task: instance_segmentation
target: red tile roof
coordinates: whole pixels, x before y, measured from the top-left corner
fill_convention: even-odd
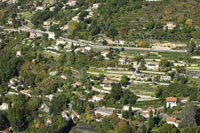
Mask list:
[[[104,98],[105,95],[96,95],[96,97],[100,98]]]
[[[176,118],[172,117],[167,117],[166,122],[176,122]]]
[[[175,97],[167,97],[166,100],[167,102],[172,101],[173,101],[177,102],[177,98]]]

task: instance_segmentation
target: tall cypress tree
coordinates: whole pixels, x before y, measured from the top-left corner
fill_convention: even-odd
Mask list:
[[[149,129],[152,129],[154,125],[154,121],[152,109],[149,113]]]

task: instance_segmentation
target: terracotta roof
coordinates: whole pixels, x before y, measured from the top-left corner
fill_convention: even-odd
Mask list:
[[[93,101],[95,99],[91,98],[88,98],[88,101]]]
[[[104,95],[96,95],[96,97],[100,98],[104,98],[106,96]]]
[[[47,123],[52,121],[51,117],[50,119],[49,117],[46,121]]]
[[[73,112],[72,115],[75,116],[79,116],[79,114],[75,112]]]
[[[60,38],[58,39],[56,40],[58,41],[64,41],[64,39]]]
[[[176,118],[172,117],[167,117],[166,122],[176,122]]]
[[[72,85],[74,86],[81,86],[83,84],[81,82],[77,82]]]
[[[173,101],[177,102],[177,98],[175,97],[167,97],[166,100],[167,102],[172,101]]]

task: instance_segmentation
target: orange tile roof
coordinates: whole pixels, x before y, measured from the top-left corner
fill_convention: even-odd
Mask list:
[[[100,98],[104,98],[105,95],[96,95],[96,97]]]
[[[167,117],[166,121],[169,122],[176,122],[176,118],[172,117]]]
[[[79,114],[75,112],[73,112],[72,115],[75,116],[79,116]]]
[[[177,98],[175,97],[167,97],[166,100],[167,102],[172,101],[173,101],[177,102]]]

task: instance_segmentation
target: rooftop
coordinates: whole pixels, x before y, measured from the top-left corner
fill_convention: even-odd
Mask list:
[[[172,101],[173,101],[177,102],[177,98],[175,97],[167,97],[166,100],[167,102]]]

